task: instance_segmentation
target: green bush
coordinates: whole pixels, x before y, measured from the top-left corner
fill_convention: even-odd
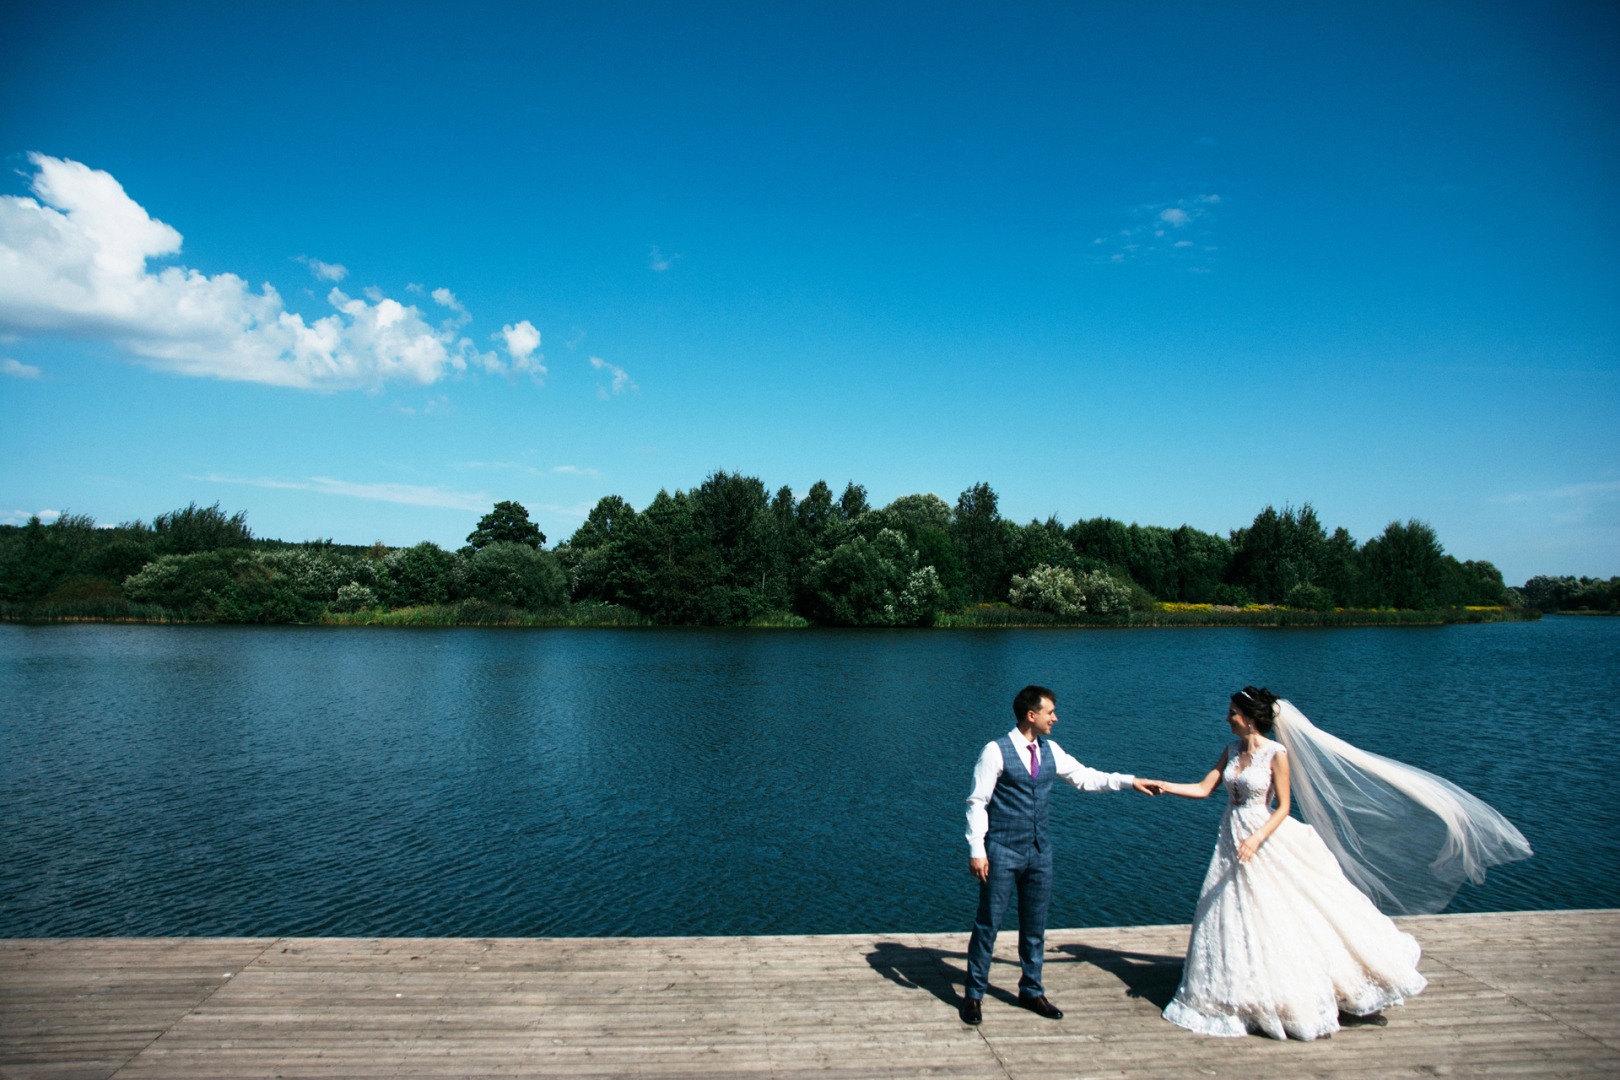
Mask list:
[[[1292,587],[1284,599],[1284,606],[1296,609],[1314,611],[1330,611],[1334,609],[1333,597],[1327,590],[1308,583],[1301,582]]]
[[[883,528],[871,542],[859,535],[835,548],[827,558],[816,561],[807,578],[808,598],[814,620],[825,624],[851,626],[901,626],[930,624],[944,593],[933,566],[918,566],[918,554],[897,530]]]
[[[312,603],[323,604],[335,600],[339,589],[352,578],[345,558],[310,549],[289,550],[257,553],[257,561],[283,581],[283,587],[292,589],[301,598]]]
[[[134,602],[181,610],[202,609],[211,613],[235,585],[234,566],[244,558],[243,554],[214,551],[187,555],[169,554],[160,556],[123,582],[124,596]]]
[[[131,575],[137,573],[156,556],[150,543],[126,538],[121,538],[112,541],[98,551],[91,559],[89,568],[91,573],[115,583],[121,582]]]
[[[555,556],[522,542],[497,541],[480,548],[470,560],[466,575],[466,590],[472,599],[524,609],[539,609],[557,607],[567,602],[568,580]]]
[[[354,581],[351,581],[339,588],[335,599],[330,606],[333,611],[349,612],[377,607],[377,597],[371,588]]]
[[[319,618],[324,602],[308,594],[316,587],[307,580],[301,582],[295,570],[310,568],[292,565],[272,554],[227,549],[184,555],[163,555],[124,581],[123,594],[131,601],[187,612],[191,617],[226,622],[261,623],[305,622]]]
[[[1024,609],[1049,612],[1061,616],[1073,616],[1085,611],[1082,592],[1073,571],[1065,567],[1054,567],[1050,565],[1040,565],[1031,570],[1028,575],[1013,575],[1008,599],[1013,606]]]
[[[1121,614],[1134,609],[1141,609],[1144,600],[1150,610],[1153,605],[1152,597],[1131,581],[1122,582],[1115,576],[1100,570],[1092,570],[1078,577],[1077,584],[1079,589],[1081,610],[1089,613],[1103,615]]]
[[[444,603],[451,598],[451,586],[456,557],[428,540],[409,548],[392,551],[382,560],[389,578],[386,601],[392,607],[421,606]]]

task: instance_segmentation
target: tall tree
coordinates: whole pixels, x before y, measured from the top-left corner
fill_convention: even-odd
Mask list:
[[[841,521],[829,487],[824,481],[818,480],[811,487],[803,500],[797,504],[796,514],[800,528],[821,556],[831,551],[842,538]]]
[[[713,550],[694,526],[691,497],[679,489],[672,495],[661,489],[652,502],[636,516],[636,525],[624,548],[635,575],[627,590],[631,603],[660,622],[677,624],[713,621],[704,617],[707,592],[718,583],[718,565]]]
[[[536,549],[544,545],[546,538],[537,525],[531,522],[526,508],[514,501],[501,501],[495,503],[492,510],[480,519],[476,529],[467,536],[467,543],[476,550],[491,544],[501,542],[525,544]]]
[[[153,519],[154,547],[159,554],[186,554],[252,545],[253,537],[246,524],[246,512],[226,515],[217,503],[207,507],[199,507],[194,501],[184,508],[161,514]]]
[[[1001,586],[1005,571],[1005,555],[1006,541],[998,508],[998,497],[988,483],[980,482],[963,491],[959,496],[953,518],[953,533],[964,562],[970,599],[976,602],[996,602],[1004,599],[1004,591]]]
[[[1368,541],[1361,551],[1361,563],[1380,606],[1421,609],[1435,606],[1439,601],[1444,579],[1443,550],[1433,529],[1426,523],[1413,519],[1405,523],[1391,522],[1380,536]]]
[[[1328,540],[1313,509],[1308,502],[1297,510],[1287,505],[1281,513],[1268,504],[1248,528],[1234,533],[1232,539],[1234,552],[1227,580],[1246,589],[1261,603],[1281,603],[1298,584],[1317,585]]]
[[[838,504],[839,516],[846,522],[852,522],[870,510],[865,487],[851,480],[847,484]]]
[[[1358,545],[1348,531],[1342,526],[1337,528],[1324,544],[1317,584],[1328,591],[1335,606],[1352,607],[1363,603],[1364,586]]]
[[[1129,531],[1123,523],[1112,518],[1099,517],[1088,520],[1079,521],[1068,527],[1066,533],[1078,556],[1086,560],[1094,560],[1096,565],[1127,567],[1133,559],[1133,547]]]
[[[1172,545],[1177,573],[1178,599],[1183,602],[1196,603],[1211,603],[1232,559],[1232,548],[1229,541],[1217,535],[1205,532],[1184,524],[1171,534]]]
[[[595,548],[622,537],[632,525],[635,517],[635,511],[632,505],[618,495],[610,495],[600,498],[582,524],[568,541],[571,547],[581,549]]]
[[[757,478],[717,470],[691,493],[693,525],[706,541],[731,562],[742,546],[756,517],[767,509],[767,497],[763,483]]]

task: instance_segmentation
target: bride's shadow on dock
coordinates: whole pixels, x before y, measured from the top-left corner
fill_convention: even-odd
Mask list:
[[[962,1003],[966,974],[966,952],[912,946],[892,941],[880,941],[865,957],[872,970],[905,989],[923,989],[954,1009]],[[1170,1002],[1181,979],[1183,957],[1100,948],[1081,944],[1060,945],[1047,956],[1046,965],[1076,962],[1088,963],[1118,978],[1125,985],[1127,997],[1146,999],[1161,1009]],[[1009,1004],[1017,1004],[1016,991],[992,985],[986,993]],[[998,960],[996,966],[1010,969],[1009,985],[1016,986],[1017,962]]]
[[[1059,946],[1055,951],[1080,962],[1088,963],[1117,977],[1125,985],[1127,997],[1145,999],[1161,1010],[1169,1004],[1179,985],[1183,971],[1184,957],[1094,947],[1084,944],[1072,943]],[[1054,962],[1050,956],[1045,963],[1049,966]]]

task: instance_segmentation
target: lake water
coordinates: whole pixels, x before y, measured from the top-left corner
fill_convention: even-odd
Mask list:
[[[0,935],[674,935],[967,930],[977,891],[967,874],[962,812],[972,764],[983,743],[1012,727],[1011,695],[1032,680],[1059,692],[1056,740],[1093,767],[1180,780],[1201,778],[1226,742],[1225,697],[1249,681],[1285,694],[1326,730],[1449,777],[1501,809],[1529,837],[1537,855],[1462,890],[1451,911],[1620,906],[1620,805],[1611,788],[1620,749],[1620,619],[1563,617],[1528,623],[1433,628],[969,631],[444,630],[0,625]],[[1188,921],[1224,801],[1080,793],[1063,786],[1052,795],[1058,880],[1049,924],[1064,927]]]

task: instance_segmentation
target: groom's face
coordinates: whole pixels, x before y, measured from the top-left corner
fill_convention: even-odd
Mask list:
[[[1034,734],[1043,737],[1049,736],[1052,729],[1057,720],[1054,702],[1049,699],[1043,698],[1039,709],[1029,711],[1026,715],[1028,723]]]

